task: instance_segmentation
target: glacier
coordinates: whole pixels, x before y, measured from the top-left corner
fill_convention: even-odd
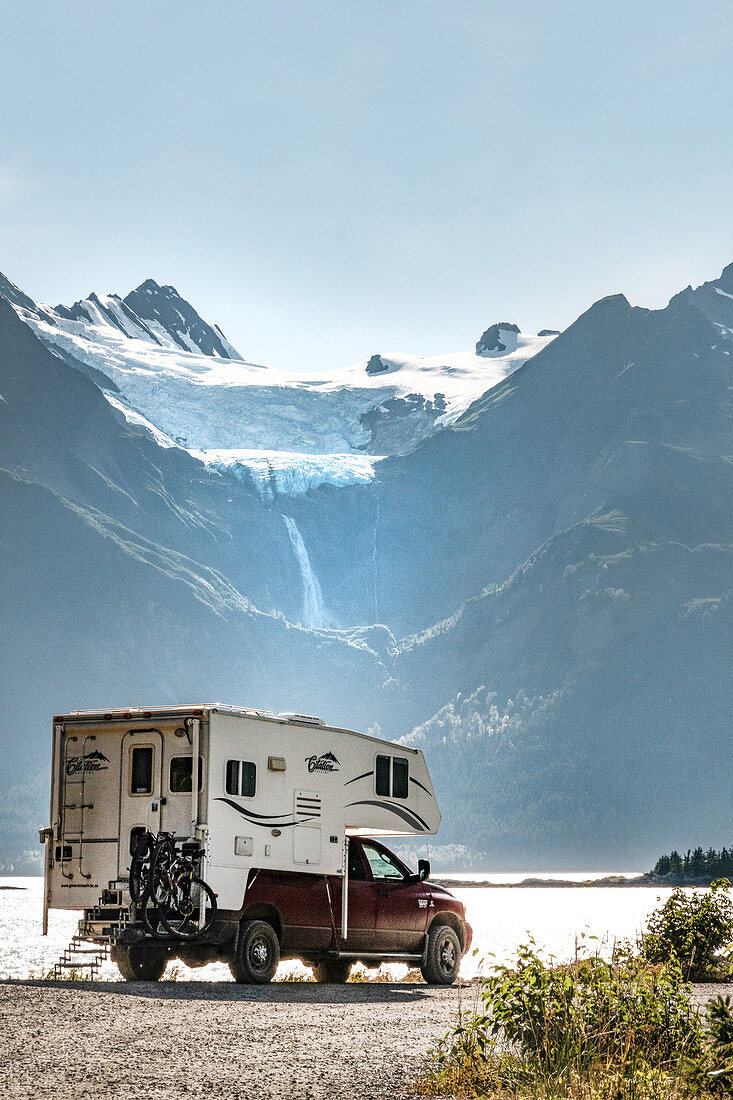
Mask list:
[[[240,481],[252,483],[263,500],[273,502],[277,496],[301,496],[323,485],[339,487],[357,484],[366,484],[374,480],[376,463],[384,456],[369,456],[351,453],[331,454],[310,454],[268,450],[236,449],[192,450],[188,452],[205,465],[222,473],[231,474]]]
[[[207,324],[173,288],[147,280],[123,299],[119,295],[93,293],[69,307],[37,304],[9,281],[0,276],[0,292],[45,345],[70,364],[89,373],[95,382],[140,424],[142,417],[167,439],[191,451],[262,450],[330,456],[345,454],[406,454],[424,438],[457,419],[471,403],[543,349],[555,336],[534,336],[517,331],[496,350],[460,351],[434,356],[419,356],[398,352],[374,354],[344,368],[315,376],[283,371],[244,360],[215,325]]]

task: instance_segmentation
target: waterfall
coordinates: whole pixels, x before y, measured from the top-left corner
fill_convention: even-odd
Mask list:
[[[308,553],[301,534],[294,520],[286,515],[282,515],[288,532],[289,538],[297,559],[303,585],[303,600],[302,623],[305,627],[318,628],[326,628],[331,624],[325,608],[321,588],[317,578],[313,572]]]
[[[379,582],[377,553],[378,543],[378,530],[380,514],[380,501],[377,497],[375,515],[373,539],[372,558],[373,590],[373,620],[376,624],[380,621],[379,617],[378,606]]]

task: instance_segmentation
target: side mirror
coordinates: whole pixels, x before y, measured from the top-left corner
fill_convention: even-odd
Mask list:
[[[424,881],[428,879],[430,874],[430,861],[426,859],[420,859],[418,862],[418,875],[419,881]]]

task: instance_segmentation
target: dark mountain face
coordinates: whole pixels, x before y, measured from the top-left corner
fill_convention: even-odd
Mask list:
[[[718,279],[709,281],[694,290],[689,286],[671,299],[670,307],[684,303],[696,306],[714,325],[717,331],[718,338],[730,341],[733,339],[733,264],[729,264],[723,271]]]
[[[410,739],[425,749],[445,819],[439,839],[483,853],[486,865],[522,868],[647,859],[699,835],[721,845],[732,773],[728,745],[732,496],[727,395],[732,373],[720,313],[711,318],[690,290],[659,312],[632,308],[621,295],[597,303],[548,347],[410,454],[378,463],[376,479],[366,486],[324,487],[287,501],[288,518],[302,536],[298,560],[277,500],[266,503],[239,481],[206,469],[178,448],[164,448],[120,419],[93,382],[46,350],[6,303],[0,302],[0,487],[4,525],[0,546],[3,641],[5,742],[13,751],[0,810],[7,852],[22,852],[45,800],[49,714],[66,709],[204,698],[320,714],[330,721]],[[339,632],[308,631],[292,626],[315,583]],[[706,285],[726,309],[725,279]],[[19,728],[32,751],[17,752]]]
[[[515,334],[519,334],[520,330],[514,323],[503,322],[492,325],[484,332],[476,345],[476,353],[480,355],[487,355],[493,353],[502,353],[516,346]]]
[[[240,355],[228,342],[219,328],[204,321],[190,304],[171,286],[160,286],[152,279],[148,279],[125,297],[124,302],[134,313],[151,327],[158,326],[182,349],[188,351],[199,351],[204,354],[229,359],[241,359]]]
[[[671,832],[679,839],[700,829],[722,836],[721,813],[733,771],[725,746],[729,734],[732,543],[733,490],[726,397],[731,381],[731,360],[711,321],[683,299],[658,312],[633,308],[620,296],[599,302],[545,350],[473,405],[461,419],[402,459],[380,462],[377,481],[366,490],[321,491],[304,500],[297,516],[329,606],[386,623],[398,638],[391,656],[391,719],[411,726],[436,768],[444,815],[443,840],[489,852],[493,864],[559,866],[562,862],[648,858]]]

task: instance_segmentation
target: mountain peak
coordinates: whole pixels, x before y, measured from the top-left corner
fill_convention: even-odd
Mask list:
[[[365,369],[368,375],[372,375],[389,372],[391,368],[389,363],[386,363],[382,358],[380,354],[373,354],[369,360]]]
[[[123,299],[125,305],[135,313],[151,330],[168,339],[184,350],[219,358],[241,360],[241,355],[226,339],[220,328],[203,320],[190,303],[171,285],[160,285],[152,278],[148,278]]]
[[[483,333],[476,345],[476,355],[492,355],[501,354],[515,350],[517,345],[517,337],[520,333],[519,327],[513,323],[501,322],[492,325]]]
[[[684,302],[696,306],[717,328],[722,339],[729,340],[733,329],[733,262],[725,267],[718,278],[706,282],[693,289],[691,285],[672,297],[669,304],[677,306]]]

